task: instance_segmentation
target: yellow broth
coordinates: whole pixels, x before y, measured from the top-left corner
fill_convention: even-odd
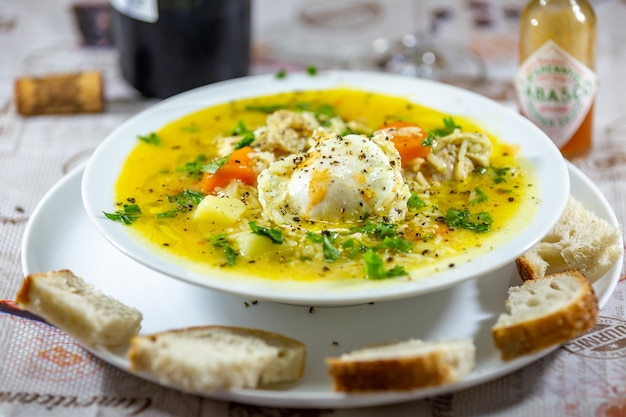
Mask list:
[[[223,249],[209,243],[210,235],[222,232],[219,227],[209,230],[192,220],[193,209],[170,218],[157,218],[156,214],[169,210],[173,206],[166,197],[185,189],[198,190],[198,179],[179,174],[178,168],[202,155],[210,160],[223,156],[217,154],[219,137],[229,136],[239,121],[244,121],[249,130],[264,125],[267,114],[249,110],[250,106],[295,105],[299,103],[330,104],[344,121],[356,120],[373,130],[389,121],[400,120],[415,122],[427,131],[441,127],[443,118],[452,116],[462,131],[481,132],[481,128],[463,117],[446,114],[409,102],[405,99],[349,89],[293,92],[239,100],[204,109],[167,124],[156,132],[161,141],[160,145],[139,142],[125,162],[116,186],[117,205],[138,204],[143,214],[130,226],[145,242],[195,264],[217,269],[225,276],[232,273],[275,279],[320,280],[343,280],[364,277],[361,261],[340,259],[334,262],[318,262],[293,252],[293,248],[279,256],[250,260],[239,259],[233,266],[225,262]],[[411,254],[397,253],[382,256],[387,266],[400,265],[408,271],[416,271],[436,264],[438,269],[456,267],[455,262],[466,253],[473,257],[490,250],[512,236],[511,232],[525,224],[533,216],[537,192],[532,175],[517,158],[515,148],[506,144],[506,138],[496,138],[485,131],[494,146],[490,163],[494,167],[507,167],[505,182],[494,181],[494,175],[472,175],[464,182],[446,182],[429,190],[429,203],[443,211],[451,207],[464,207],[474,212],[487,211],[493,219],[491,231],[482,233],[461,229],[447,230],[434,218],[421,230],[414,224],[404,230],[404,237],[415,245]],[[478,188],[486,194],[486,202],[469,201],[468,195]],[[433,232],[439,233],[438,239],[433,239]],[[152,132],[136,132],[145,135]],[[313,244],[304,240],[301,244]],[[506,228],[507,233],[498,233]]]

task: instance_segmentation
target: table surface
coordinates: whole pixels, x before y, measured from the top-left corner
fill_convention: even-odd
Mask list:
[[[626,416],[626,284],[622,278],[600,316],[612,351],[594,356],[561,348],[517,372],[463,391],[423,400],[365,409],[309,410],[270,408],[218,401],[182,393],[145,382],[101,362],[74,344],[71,338],[49,326],[10,313],[9,303],[0,304],[0,416],[138,415],[143,416],[319,416],[323,415],[464,416]],[[21,243],[28,220],[46,192],[68,172],[85,162],[104,137],[123,121],[158,101],[141,97],[120,76],[115,48],[86,46],[74,20],[71,1],[6,0],[0,3],[0,176],[0,300],[13,300],[22,278]],[[253,0],[253,73],[275,72],[280,68],[297,69],[312,64],[325,68],[373,69],[372,44],[380,48],[412,29],[409,14],[396,12],[409,7],[410,0],[384,0],[319,2],[318,7],[342,6],[351,30],[319,30],[310,16],[324,11],[307,9],[311,2],[283,0]],[[626,63],[626,3],[620,0],[594,1],[598,22],[598,77],[594,145],[590,155],[572,160],[608,199],[621,225],[626,217],[623,182],[626,178],[626,85],[623,80]],[[437,27],[433,26],[436,36],[464,40],[480,53],[486,61],[488,82],[472,88],[508,106],[515,107],[512,84],[516,63],[516,27],[515,11],[519,11],[520,0],[448,1],[436,2]],[[17,113],[13,88],[17,77],[87,70],[96,68],[104,73],[106,110],[96,114],[24,117]],[[342,36],[345,48],[327,48],[328,40]],[[305,54],[299,46],[304,38],[309,43]],[[65,367],[69,359],[82,366]]]

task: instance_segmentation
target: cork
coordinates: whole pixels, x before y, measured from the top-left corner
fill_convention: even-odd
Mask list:
[[[101,72],[96,71],[53,75],[39,78],[29,77],[23,77],[16,80],[15,85],[15,94],[18,113],[26,116],[37,115],[90,113],[102,112],[104,108],[103,85]]]

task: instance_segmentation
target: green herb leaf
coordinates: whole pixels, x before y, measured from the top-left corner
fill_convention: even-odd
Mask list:
[[[184,165],[175,169],[179,172],[183,172],[186,173],[192,177],[198,179],[202,176],[203,168],[207,158],[203,155],[198,155],[198,157],[193,161],[185,163]]]
[[[375,223],[368,220],[364,226],[360,227],[354,227],[349,229],[350,231],[363,233],[373,235],[378,238],[382,239],[386,237],[393,237],[398,235],[396,229],[398,225],[381,222],[383,223]]]
[[[510,167],[498,167],[490,166],[490,170],[493,177],[493,180],[495,184],[500,184],[502,183],[507,182],[506,176],[510,173]]]
[[[162,142],[160,137],[156,134],[156,133],[152,132],[147,135],[138,135],[137,138],[141,141],[148,144],[153,145],[159,146]]]
[[[324,257],[327,262],[334,262],[340,257],[341,253],[339,249],[335,247],[334,243],[338,235],[336,232],[332,232],[324,231],[320,235],[310,232],[307,233],[307,237],[314,242],[322,245]]]
[[[158,213],[156,217],[159,219],[164,218],[172,218],[176,216],[179,212],[179,210],[175,209],[176,210],[171,210],[164,212]]]
[[[312,76],[316,75],[318,70],[317,71],[317,67],[313,65],[309,65],[308,67],[307,65],[307,73]]]
[[[258,226],[254,221],[249,222],[249,226],[253,233],[269,237],[273,243],[282,244],[284,241],[282,235],[282,230],[275,228],[269,228]]]
[[[407,203],[407,207],[414,210],[418,210],[423,208],[427,206],[427,204],[415,193],[411,193],[411,195],[408,200]]]
[[[474,215],[469,212],[469,210],[461,210],[454,208],[450,208],[446,214],[445,218],[445,222],[449,227],[465,229],[477,232],[478,233],[484,233],[490,230],[493,220],[488,212],[481,212]]]
[[[452,116],[448,116],[443,118],[443,127],[438,128],[430,131],[428,136],[431,137],[432,142],[432,136],[437,137],[441,137],[446,136],[454,132],[455,129],[460,129],[462,126],[457,125]]]
[[[341,247],[346,250],[350,250],[347,256],[350,259],[354,259],[359,253],[364,252],[369,248],[363,245],[359,242],[354,239],[349,239],[341,243]]]
[[[285,68],[281,68],[276,72],[275,77],[279,79],[285,78],[287,74],[287,72]]]
[[[236,264],[236,258],[239,254],[231,246],[226,233],[222,233],[211,236],[208,241],[214,246],[218,248],[222,248],[225,256],[227,260],[228,265],[232,266]]]
[[[230,155],[226,155],[228,156],[221,157],[214,160],[202,166],[201,171],[207,173],[214,174],[227,162],[230,157]]]
[[[478,187],[475,188],[476,197],[470,201],[470,204],[473,205],[481,203],[486,202],[488,199],[487,195]]]
[[[172,210],[167,211],[157,214],[157,218],[172,218],[182,212],[186,212],[190,211],[204,199],[205,194],[197,191],[185,189],[174,195],[167,195],[168,201],[176,204],[176,208]]]
[[[191,209],[199,204],[204,198],[205,194],[193,190],[185,189],[180,192],[174,195],[168,195],[167,197],[170,202],[176,203],[177,207]]]
[[[366,278],[373,279],[382,279],[405,275],[407,275],[406,270],[400,266],[396,266],[389,270],[385,269],[384,261],[374,250],[370,249],[365,252],[363,256]]]
[[[240,149],[244,147],[249,146],[254,142],[255,138],[254,132],[250,131],[247,131],[243,136],[241,140],[237,142],[234,148],[236,150]]]
[[[235,146],[235,150],[240,149],[251,144],[255,140],[255,136],[253,131],[248,129],[244,121],[240,120],[237,124],[237,126],[233,129],[232,134],[236,136],[242,136],[242,138]]]
[[[128,205],[124,204],[122,210],[118,210],[112,213],[103,212],[105,216],[109,219],[114,221],[118,221],[126,225],[129,225],[133,223],[140,217],[141,213],[140,207],[136,204],[132,204]]]
[[[413,247],[412,243],[400,237],[396,236],[397,237],[385,237],[381,243],[375,248],[380,249],[391,249],[389,250],[399,251],[407,253],[412,251]]]
[[[472,171],[478,174],[483,175],[488,171],[487,167],[478,166]]]

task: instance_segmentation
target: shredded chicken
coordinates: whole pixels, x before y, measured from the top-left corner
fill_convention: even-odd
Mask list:
[[[492,149],[492,145],[489,139],[486,135],[479,133],[460,132],[459,130],[455,130],[452,134],[438,138],[433,142],[432,151],[426,158],[428,163],[424,168],[429,171],[427,175],[432,180],[450,180],[463,181],[477,167],[488,167]]]
[[[266,151],[277,151],[292,154],[300,152],[309,148],[308,141],[313,131],[320,126],[320,125],[314,114],[310,112],[296,112],[288,110],[278,110],[267,117],[266,125],[255,130],[255,145]]]

